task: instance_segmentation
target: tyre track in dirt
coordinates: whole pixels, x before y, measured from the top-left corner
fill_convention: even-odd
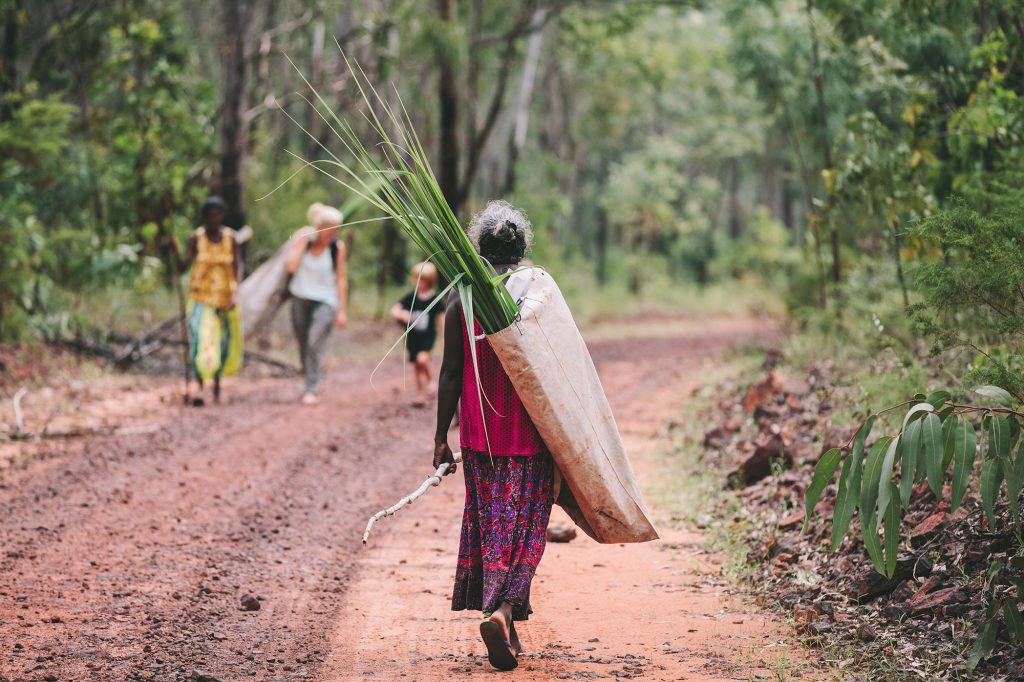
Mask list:
[[[323,404],[311,409],[295,405],[293,381],[232,381],[226,405],[198,410],[170,406],[158,432],[144,435],[96,438],[68,446],[7,473],[0,486],[0,677],[9,680],[186,680],[196,671],[222,679],[432,679],[437,667],[399,656],[358,672],[354,663],[383,653],[365,646],[365,637],[385,638],[373,629],[345,630],[345,622],[360,623],[353,609],[377,613],[378,631],[386,633],[380,618],[410,623],[397,631],[436,651],[431,631],[439,622],[462,639],[475,619],[446,612],[453,568],[462,489],[449,481],[431,504],[379,525],[372,542],[385,547],[414,533],[429,536],[426,558],[398,545],[389,553],[372,547],[362,552],[359,539],[368,514],[414,487],[425,472],[432,430],[432,413],[407,407],[396,364],[377,377],[377,391],[368,387],[369,363],[354,363],[331,373]],[[625,433],[652,434],[676,405],[679,371],[695,371],[703,360],[763,329],[749,320],[689,324],[686,331],[630,340],[603,340],[593,344],[594,355]],[[541,621],[531,620],[532,637],[557,645],[565,635]],[[558,548],[543,564],[539,584],[558,578]],[[259,612],[241,612],[238,598],[247,591],[263,598]],[[573,665],[553,657],[538,662],[571,673]],[[401,600],[403,585],[417,585],[417,597]],[[376,574],[385,576],[370,594],[365,583]]]

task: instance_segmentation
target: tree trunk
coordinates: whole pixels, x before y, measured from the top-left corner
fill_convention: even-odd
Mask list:
[[[516,180],[515,169],[518,158],[525,144],[529,120],[529,107],[532,96],[541,50],[543,35],[542,27],[546,9],[541,7],[534,14],[532,24],[537,27],[531,32],[527,45],[527,51],[514,116],[513,128],[510,134],[506,174],[504,185],[504,193],[509,194],[514,191]]]
[[[829,133],[826,101],[824,91],[824,79],[820,61],[820,46],[814,26],[813,15],[814,8],[812,0],[806,0],[806,8],[812,44],[812,58],[813,80],[818,109],[822,149],[825,169],[832,170],[834,166]],[[841,280],[840,246],[837,226],[831,215],[835,204],[835,197],[833,191],[828,191],[826,206],[822,216],[825,223],[828,227],[833,261],[832,276],[833,283],[838,284]]]
[[[324,73],[323,62],[326,27],[323,17],[318,15],[313,26],[313,38],[311,60],[311,68],[309,80],[314,92],[310,93],[309,100],[314,103],[309,109],[307,127],[308,133],[306,159],[312,161],[318,158],[320,149],[320,143],[323,126],[321,116],[316,105],[317,100],[316,93],[321,93],[323,88]]]
[[[607,272],[607,253],[609,233],[609,224],[606,212],[599,208],[597,212],[596,255],[596,277],[599,285],[605,285],[608,279]]]
[[[405,272],[405,243],[400,237],[399,229],[393,220],[385,220],[382,225],[381,246],[379,255],[377,279],[377,315],[383,317],[387,308],[386,294],[388,285],[396,280],[401,282]],[[394,25],[388,25],[375,33],[376,52],[378,57],[377,66],[377,80],[380,91],[392,110],[398,110],[400,105],[392,89],[388,86],[393,70],[393,58],[398,55],[398,42],[399,36]],[[400,132],[396,130],[392,132],[397,140]]]
[[[19,31],[19,16],[22,10],[22,0],[13,0],[3,19],[3,45],[0,51],[0,122],[7,120],[13,111],[7,95],[18,88],[17,68]]]
[[[443,195],[456,216],[461,208],[459,198],[459,153],[457,129],[458,121],[458,94],[454,66],[451,56],[443,46],[437,52],[439,112],[439,169],[438,180]],[[448,30],[453,30],[453,0],[437,0],[438,15],[440,20],[445,23]]]
[[[890,225],[892,242],[892,251],[893,257],[896,267],[898,282],[900,286],[905,309],[909,304],[909,296],[900,254],[901,246],[901,242],[899,234],[899,224],[898,220],[893,220]]]
[[[742,211],[739,197],[740,183],[740,162],[738,158],[730,160],[729,169],[728,214],[728,230],[730,238],[734,241],[740,239],[743,229]]]
[[[222,0],[224,33],[222,56],[224,71],[224,102],[221,135],[221,168],[219,191],[227,207],[224,223],[237,229],[245,223],[244,200],[244,165],[248,139],[248,128],[244,119],[246,107],[245,89],[247,65],[245,47],[249,21],[252,11],[251,0]]]

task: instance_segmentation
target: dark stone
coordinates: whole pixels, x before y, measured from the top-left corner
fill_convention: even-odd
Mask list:
[[[560,524],[548,527],[546,532],[548,541],[556,543],[568,543],[577,537],[577,532],[575,527]]]
[[[772,462],[781,461],[783,468],[788,469],[793,466],[792,454],[785,446],[783,439],[778,435],[772,435],[757,444],[753,453],[733,472],[728,477],[728,487],[745,487],[764,479],[772,473]]]
[[[241,607],[243,611],[259,611],[261,607],[260,600],[254,595],[246,592],[240,599]]]
[[[932,562],[926,555],[903,555],[898,558],[896,569],[892,578],[888,578],[869,567],[852,583],[851,588],[852,596],[862,603],[868,602],[893,592],[906,580],[929,575],[932,570]]]

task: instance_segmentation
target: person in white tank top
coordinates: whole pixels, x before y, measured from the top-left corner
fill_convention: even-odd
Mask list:
[[[286,260],[286,269],[292,276],[288,287],[292,298],[292,322],[298,343],[305,382],[302,404],[309,405],[317,404],[324,352],[332,327],[343,328],[347,321],[347,263],[344,243],[336,239],[337,231],[343,220],[341,212],[334,208],[317,203],[311,206],[307,215],[312,226],[302,228],[293,235]]]

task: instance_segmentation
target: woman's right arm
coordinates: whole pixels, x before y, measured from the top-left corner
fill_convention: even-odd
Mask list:
[[[189,237],[186,243],[185,253],[184,257],[179,262],[180,271],[183,273],[187,271],[191,266],[195,259],[197,247],[195,234],[194,234]],[[176,240],[175,239],[172,243],[174,249],[177,251],[178,247]]]
[[[405,308],[401,302],[395,304],[390,311],[390,315],[392,319],[403,324],[408,325],[411,320],[411,314],[408,309]]]
[[[303,255],[309,246],[309,239],[311,232],[308,228],[302,228],[295,233],[289,241],[285,263],[286,270],[289,274],[293,274],[297,271]]]
[[[452,453],[447,441],[448,430],[454,417],[461,395],[464,354],[461,323],[462,317],[461,303],[454,295],[446,312],[444,328],[444,352],[439,377],[437,417],[433,463],[435,469],[445,462],[452,464],[446,473],[453,473],[455,469]]]

